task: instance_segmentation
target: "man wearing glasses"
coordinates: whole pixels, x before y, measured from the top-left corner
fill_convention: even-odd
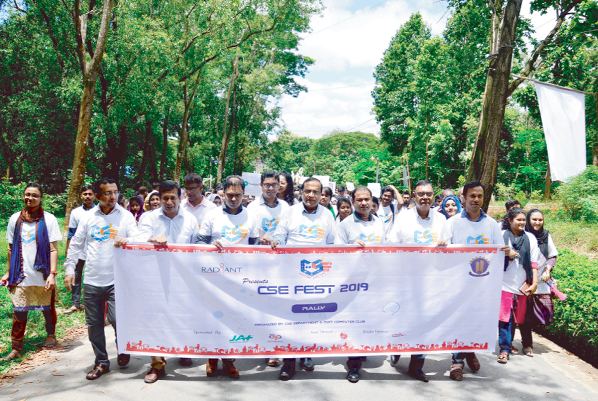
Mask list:
[[[274,250],[279,245],[310,245],[314,246],[334,244],[335,230],[335,224],[333,215],[324,206],[320,205],[322,190],[322,183],[317,179],[312,177],[307,179],[303,184],[302,195],[303,202],[290,207],[282,215],[281,220],[276,229],[270,245]],[[285,381],[290,379],[295,374],[295,358],[285,358],[278,379]],[[314,365],[311,358],[300,358],[300,366],[307,371],[314,371]]]
[[[281,199],[277,199],[277,195],[279,188],[279,173],[273,170],[269,170],[262,173],[261,178],[261,183],[262,195],[248,205],[247,209],[249,213],[255,220],[259,230],[260,243],[263,245],[270,245],[272,238],[281,218],[282,213],[286,211],[289,207],[288,203]],[[279,365],[278,359],[271,357],[268,361],[268,366],[275,367]]]
[[[83,252],[87,249],[85,274],[83,282],[84,288],[83,301],[88,329],[88,336],[95,354],[95,364],[93,369],[87,373],[87,380],[95,380],[109,371],[110,364],[106,348],[106,342],[104,330],[104,320],[106,305],[107,309],[106,317],[116,332],[113,257],[114,247],[119,247],[126,243],[128,238],[136,237],[138,233],[136,221],[132,214],[117,204],[119,194],[117,185],[113,179],[107,178],[102,178],[95,182],[93,187],[96,199],[100,202],[80,223],[69,245],[67,258],[64,264],[66,273],[64,281],[66,289],[70,292],[75,282],[75,267]],[[117,360],[119,366],[123,367],[128,364],[131,355],[125,354],[119,354]]]
[[[414,194],[415,208],[407,210],[399,214],[397,219],[389,234],[388,240],[393,243],[402,244],[412,244],[431,245],[435,243],[439,245],[446,245],[446,241],[440,240],[446,221],[444,215],[430,211],[434,200],[434,192],[432,184],[426,180],[421,180],[416,184]],[[416,379],[424,382],[428,382],[428,378],[422,370],[425,360],[425,354],[411,355],[408,373]],[[391,362],[393,365],[399,362],[400,355],[391,355]]]
[[[202,193],[203,189],[203,179],[198,173],[191,173],[184,177],[184,185],[187,197],[181,204],[181,207],[186,211],[194,215],[197,220],[200,229],[205,213],[217,207],[214,203],[210,202]],[[190,358],[188,362],[191,362]]]

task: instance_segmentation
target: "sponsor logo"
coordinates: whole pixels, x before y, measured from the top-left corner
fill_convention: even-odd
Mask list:
[[[94,224],[91,228],[91,238],[101,244],[107,242],[116,238],[118,230],[112,228],[112,224],[111,224],[104,227],[100,227]]]
[[[375,233],[373,233],[368,235],[362,234],[360,234],[359,239],[367,243],[380,243],[380,236],[376,236]]]
[[[484,237],[484,234],[482,234],[477,237],[473,238],[475,237],[468,236],[467,240],[467,244],[489,244],[489,239]]]
[[[348,338],[348,335],[345,333],[340,333],[340,338],[344,340]]]
[[[415,231],[414,234],[414,242],[417,243],[424,244],[428,244],[439,241],[438,240],[438,234],[432,232],[428,229],[424,231]]]
[[[282,336],[277,334],[271,334],[270,333],[268,342],[282,342]]]
[[[271,220],[266,218],[263,218],[262,223],[262,229],[263,229],[265,233],[269,234],[274,232],[276,228],[279,223],[279,216]]]
[[[30,246],[32,244],[36,241],[36,236],[35,227],[34,227],[30,229],[32,230],[26,230],[28,229],[24,228],[24,232],[22,236],[21,237],[21,243],[26,247]]]
[[[317,224],[309,227],[303,224],[299,226],[298,235],[306,239],[323,239],[324,237],[325,231],[318,226]]]
[[[480,257],[471,260],[470,265],[472,272],[469,272],[469,275],[476,277],[481,277],[489,275],[488,269],[489,267],[489,262],[487,259]]]
[[[246,238],[248,234],[248,230],[239,225],[234,227],[222,226],[222,239],[226,241],[227,243],[232,244],[236,244],[240,242],[245,238]]]
[[[331,262],[326,262],[322,259],[318,259],[317,261],[311,262],[307,260],[301,260],[301,269],[300,273],[306,277],[313,278],[321,276],[331,270],[332,264]]]
[[[201,273],[210,274],[214,273],[225,274],[241,274],[242,272],[242,267],[226,267],[223,262],[222,264],[221,262],[220,266],[201,266]]]
[[[250,335],[246,336],[240,335],[236,335],[228,342],[246,342],[252,339],[253,337]]]

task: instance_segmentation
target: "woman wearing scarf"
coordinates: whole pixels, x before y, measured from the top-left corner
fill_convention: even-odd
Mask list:
[[[13,306],[13,322],[11,335],[12,351],[3,359],[12,360],[20,357],[22,353],[23,341],[27,323],[28,311],[33,310],[41,310],[44,314],[47,337],[44,346],[56,346],[55,328],[57,320],[55,306],[56,272],[58,259],[57,244],[62,238],[58,222],[52,214],[44,211],[41,205],[43,198],[43,193],[40,185],[36,183],[29,183],[25,189],[24,194],[25,207],[10,217],[7,230],[9,270],[2,278],[9,289]]]
[[[538,283],[538,262],[540,254],[536,237],[532,234],[525,232],[526,218],[525,212],[520,208],[515,207],[509,210],[507,217],[503,222],[503,237],[506,245],[511,247],[510,251],[506,252],[504,266],[504,270],[499,318],[499,341],[500,353],[497,362],[506,364],[512,349],[512,341],[515,329],[515,325],[524,323],[527,302],[526,298],[536,291]]]
[[[533,346],[532,333],[532,329],[538,325],[548,325],[552,321],[553,315],[553,299],[551,293],[551,273],[556,263],[558,252],[551,236],[548,230],[544,229],[544,217],[541,211],[537,209],[533,209],[528,212],[526,220],[526,231],[534,235],[538,242],[538,246],[541,254],[538,272],[539,279],[537,291],[527,299],[527,310],[524,324],[519,325],[522,338],[523,353],[528,356],[533,356],[532,350]]]
[[[217,194],[214,193],[214,194],[209,195],[208,200],[213,203],[217,206],[219,207],[222,205],[222,201],[221,197]]]
[[[447,219],[461,213],[461,204],[458,198],[454,195],[447,195],[442,201],[438,211],[444,215]]]

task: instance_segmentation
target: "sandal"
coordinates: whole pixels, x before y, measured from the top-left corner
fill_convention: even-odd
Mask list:
[[[62,313],[65,315],[66,315],[81,311],[82,309],[78,307],[74,306],[71,306],[71,307]]]
[[[43,345],[44,347],[51,348],[55,347],[57,344],[55,335],[48,335]]]
[[[524,355],[531,357],[535,356],[533,354],[533,352],[531,348],[528,350],[524,349],[523,352],[524,350]]]
[[[511,353],[512,354],[517,355],[519,354],[519,350],[517,348],[513,347],[512,346]]]
[[[12,350],[7,356],[3,358],[5,361],[9,361],[14,360],[21,357],[21,352],[17,350]]]
[[[509,357],[509,353],[506,351],[502,351],[499,356],[497,362],[502,364],[506,364],[508,361]]]
[[[86,378],[86,379],[90,380],[94,380],[99,378],[100,377],[104,374],[109,372],[109,367],[102,365],[96,365],[92,370],[87,373]]]

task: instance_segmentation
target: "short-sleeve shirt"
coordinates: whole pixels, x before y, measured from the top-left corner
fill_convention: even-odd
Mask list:
[[[381,219],[371,213],[368,221],[364,220],[356,211],[350,216],[346,217],[343,221],[338,224],[336,228],[334,244],[353,244],[358,240],[362,240],[364,243],[373,245],[376,244],[385,244],[385,228]]]
[[[549,234],[547,243],[548,247],[548,255],[547,259],[558,256],[558,251],[553,241],[551,234]],[[535,294],[550,294],[551,290],[547,283],[539,279],[537,289]],[[538,274],[538,278],[540,278],[544,272],[546,268],[546,264],[539,265]],[[540,260],[546,259],[541,257],[540,257]]]
[[[204,218],[207,212],[217,208],[215,204],[209,201],[206,196],[204,196],[201,203],[196,206],[191,205],[188,201],[188,199],[183,200],[181,203],[181,207],[186,211],[193,215],[196,219],[198,223],[198,228],[200,228]]]
[[[163,235],[166,237],[169,244],[182,244],[195,243],[199,230],[196,218],[181,207],[180,206],[177,215],[172,219],[164,214],[162,208],[158,209],[153,213],[148,213],[148,217],[138,226],[139,234],[137,238],[138,241],[144,242],[151,238]]]
[[[281,220],[274,234],[274,239],[279,241],[281,244],[294,245],[325,245],[334,243],[335,227],[335,222],[333,216],[328,209],[319,204],[313,213],[308,213],[302,202],[291,207],[282,214]]]
[[[23,222],[21,230],[21,249],[23,261],[23,270],[25,277],[19,286],[45,286],[45,282],[42,272],[34,269],[37,251],[36,232],[36,223]],[[48,233],[49,242],[57,242],[62,240],[62,235],[56,217],[50,213],[44,211],[44,218]],[[17,212],[10,217],[7,228],[6,237],[9,244],[13,244],[14,235],[16,224],[21,212]]]
[[[275,207],[270,207],[268,203],[264,199],[262,195],[247,206],[248,213],[255,219],[258,226],[260,238],[264,238],[271,239],[280,221],[282,213],[284,213],[289,207],[288,203],[280,199],[276,199]]]
[[[388,242],[408,244],[431,244],[437,242],[441,237],[446,221],[444,216],[434,212],[433,210],[429,210],[427,219],[422,219],[415,207],[399,214],[388,236]]]
[[[511,260],[504,272],[503,279],[502,290],[511,293],[519,295],[524,295],[519,290],[526,280],[526,274],[525,269],[521,263],[518,257]],[[538,263],[539,259],[540,253],[536,237],[532,234],[527,232],[523,233],[528,236],[530,243],[530,255],[532,263]],[[513,246],[510,243],[505,245]],[[504,229],[500,234],[504,234]]]
[[[465,210],[460,213],[447,220],[443,233],[441,234],[441,238],[452,244],[459,244],[463,245],[470,244],[486,244],[505,245],[498,222],[483,212],[477,221],[470,220]]]
[[[246,208],[241,207],[240,211],[235,215],[231,214],[224,210],[223,205],[206,213],[199,232],[199,236],[210,237],[212,241],[218,240],[224,245],[249,245],[249,238],[255,238],[259,237],[259,228],[254,219],[249,214]]]
[[[96,205],[95,205],[88,209],[84,209],[84,205],[82,205],[72,210],[70,215],[69,222],[69,229],[67,239],[71,239],[75,234],[78,226],[83,218],[84,218],[88,215],[86,213],[93,210]],[[86,250],[81,252],[78,259],[85,260],[86,258]]]

